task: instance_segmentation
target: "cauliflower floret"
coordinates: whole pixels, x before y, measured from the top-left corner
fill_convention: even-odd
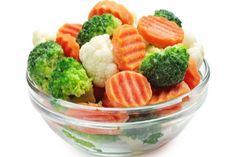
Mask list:
[[[192,45],[188,50],[189,53],[192,58],[196,61],[198,69],[199,68],[200,68],[203,62],[204,56],[204,50],[203,46],[199,43],[196,42],[192,44]]]
[[[50,33],[48,31],[42,30],[35,30],[33,33],[33,38],[32,42],[33,40],[33,45],[35,46],[41,43],[48,41],[55,41],[56,39],[56,34]]]
[[[188,31],[185,30],[184,33],[184,38],[183,43],[186,47],[187,45],[187,48],[190,48],[196,41],[197,43],[197,41],[194,35]]]
[[[188,48],[188,52],[193,59],[194,59],[196,63],[198,68],[200,68],[203,62],[204,56],[204,50],[203,46],[199,43],[197,42],[196,38],[193,34],[188,31],[183,31],[185,32],[184,41],[183,39],[183,44]]]
[[[112,76],[114,74],[118,72],[117,66],[113,61],[113,51],[112,53],[113,47],[111,41],[108,34],[103,34],[105,35],[100,35],[93,38],[88,42],[81,47],[80,52],[80,59],[89,76],[93,78],[93,82],[96,86],[100,87],[104,87],[105,85],[106,80]]]

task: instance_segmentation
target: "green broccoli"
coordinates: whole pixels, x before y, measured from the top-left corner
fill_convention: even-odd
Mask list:
[[[141,64],[140,68],[140,72],[147,77],[147,78],[154,88],[161,87],[166,87],[178,84],[179,83],[184,79],[184,76],[188,66],[189,55],[185,46],[181,45],[175,45],[177,46],[167,47],[163,52],[159,53],[153,52],[152,53],[148,53]]]
[[[60,45],[53,41],[47,41],[36,46],[30,53],[28,59],[28,66],[27,66],[30,78],[34,81],[35,84],[39,86],[39,88],[40,88],[47,93],[48,91],[48,85],[51,74],[55,67],[58,61],[62,58],[63,58],[63,50]]]
[[[81,64],[79,62],[72,58],[64,58],[58,62],[56,66],[56,67],[52,73],[51,78],[49,81],[49,92],[53,97],[68,100],[72,97],[74,96],[79,97],[92,89],[92,81],[87,75],[85,70]]]
[[[64,135],[72,140],[77,144],[81,146],[86,149],[91,149],[98,152],[102,152],[102,151],[101,149],[97,149],[95,145],[92,143],[88,141],[86,141],[75,136],[71,133],[66,130],[62,130],[62,131]]]
[[[159,123],[155,123],[157,124],[147,125],[144,127],[129,129],[127,129],[123,130],[122,135],[127,137],[128,138],[123,138],[123,140],[129,141],[129,139],[135,140],[139,140],[140,141],[144,144],[154,144],[158,143],[160,139],[164,134],[162,133],[161,124]]]
[[[174,22],[180,27],[182,27],[182,23],[180,19],[174,15],[175,14],[169,11],[164,9],[159,9],[161,10],[156,10],[154,15],[156,16],[160,16],[165,18],[169,20],[169,21],[173,21]]]
[[[84,23],[82,28],[80,32],[77,37],[77,44],[78,42],[80,46],[84,45],[85,43],[90,41],[93,37],[100,35],[107,34],[112,35],[113,31],[119,26],[121,25],[121,21],[112,15],[110,14],[102,14],[104,15],[96,16],[95,16]]]

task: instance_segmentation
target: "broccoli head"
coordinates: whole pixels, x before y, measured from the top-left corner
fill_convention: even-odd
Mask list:
[[[43,91],[48,92],[48,85],[51,74],[55,67],[58,61],[62,58],[63,58],[63,50],[60,45],[53,41],[47,41],[49,42],[45,42],[38,45],[30,52],[28,59],[28,64],[27,68],[28,68],[29,75],[36,85],[43,90]]]
[[[112,35],[113,31],[119,26],[121,25],[121,21],[117,18],[110,14],[102,14],[104,15],[96,16],[95,16],[84,23],[82,28],[80,32],[77,37],[77,42],[78,42],[80,46],[84,45],[85,43],[90,41],[93,37],[100,35],[107,34]]]
[[[79,62],[72,58],[64,58],[58,62],[55,69],[52,73],[51,80],[50,78],[49,85],[49,92],[53,97],[67,100],[71,99],[69,98],[74,96],[79,97],[92,89],[92,81],[87,75],[85,70],[81,64]]]
[[[174,15],[175,14],[169,11],[164,9],[159,9],[161,10],[156,10],[154,15],[156,16],[160,16],[165,18],[169,20],[169,21],[173,21],[174,22],[180,27],[182,27],[182,23],[180,19]]]
[[[182,45],[175,45],[177,46],[167,47],[163,52],[155,53],[157,52],[148,53],[141,64],[140,68],[140,72],[147,77],[147,78],[152,85],[152,86],[156,88],[159,87],[166,87],[178,84],[179,83],[183,80],[188,66],[189,54],[187,53],[187,49]]]

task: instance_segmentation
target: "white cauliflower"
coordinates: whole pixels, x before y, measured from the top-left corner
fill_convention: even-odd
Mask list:
[[[188,52],[192,58],[196,61],[198,69],[199,68],[200,68],[203,62],[204,56],[204,50],[203,46],[199,43],[196,42],[192,44],[192,45],[188,50]]]
[[[183,43],[188,48],[188,52],[193,59],[194,59],[197,64],[197,67],[200,68],[203,62],[204,56],[204,50],[203,46],[199,43],[197,41],[194,35],[191,33],[187,31],[183,31],[185,32]]]
[[[106,34],[104,35],[97,36],[93,38],[88,42],[81,47],[80,52],[80,59],[89,76],[93,78],[93,82],[96,86],[100,87],[104,87],[105,85],[106,80],[112,76],[114,74],[118,72],[117,66],[113,61],[113,51],[112,53],[113,47],[109,35]]]
[[[49,31],[41,30],[35,30],[33,33],[33,38],[32,42],[33,40],[33,45],[35,46],[43,42],[48,41],[55,41],[56,39],[56,34],[52,33],[47,32]]]
[[[184,38],[183,43],[186,47],[187,45],[187,48],[190,48],[196,41],[197,43],[197,41],[194,35],[188,31],[185,30],[184,33]]]

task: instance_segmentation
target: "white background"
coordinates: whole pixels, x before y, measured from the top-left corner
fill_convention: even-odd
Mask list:
[[[82,23],[86,18],[91,7],[95,4],[96,0],[70,0],[60,1],[38,0],[1,0],[0,5],[0,109],[0,157],[17,157],[15,156],[34,157],[51,156],[56,157],[91,157],[75,149],[74,149],[53,133],[30,103],[28,96],[27,86],[25,78],[25,74],[27,59],[29,53],[32,47],[31,39],[33,30],[39,28],[51,28],[56,30],[58,26],[66,22],[75,22]],[[186,0],[118,0],[130,9],[137,13],[138,17],[142,15],[152,14],[155,9],[165,8],[173,11],[182,19],[184,27],[192,31],[197,36],[199,41],[204,45],[207,59],[211,67],[211,74],[209,92],[208,98],[203,106],[197,113],[185,130],[175,139],[165,146],[158,150],[142,156],[145,157],[173,157],[177,156],[186,157],[212,156],[217,157],[227,157],[236,156],[236,151],[235,147],[236,143],[236,104],[235,100],[236,96],[236,47],[236,28],[235,19],[236,11],[234,1]]]

